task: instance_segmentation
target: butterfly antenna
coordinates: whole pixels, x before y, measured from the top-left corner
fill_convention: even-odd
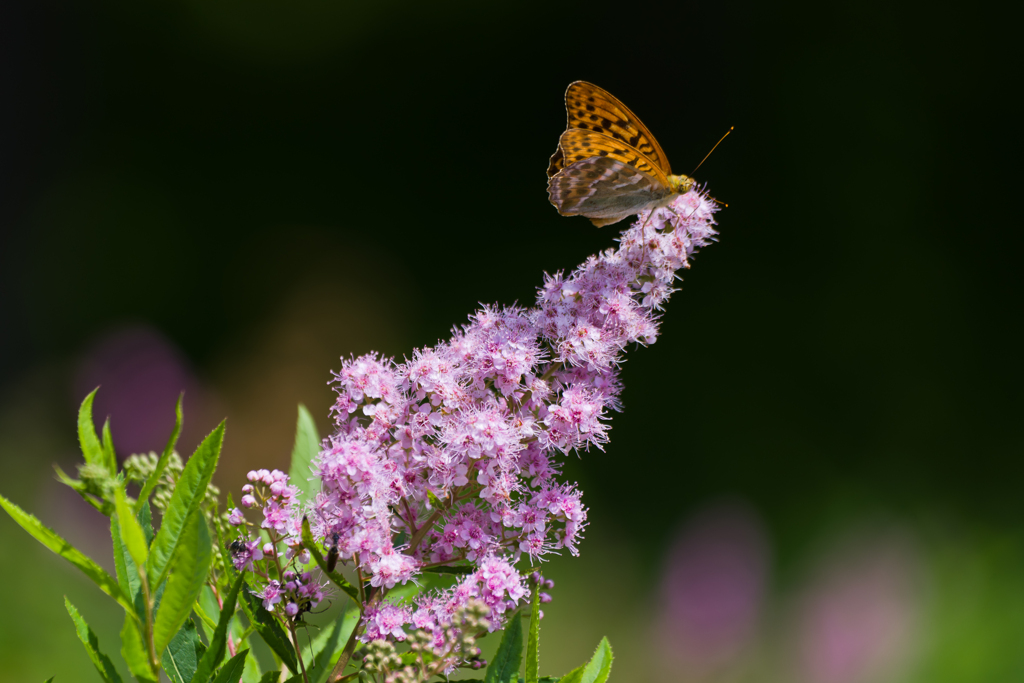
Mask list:
[[[732,125],[730,128],[722,137],[716,144],[701,161],[690,175],[692,176],[713,152],[722,141],[735,129]]]

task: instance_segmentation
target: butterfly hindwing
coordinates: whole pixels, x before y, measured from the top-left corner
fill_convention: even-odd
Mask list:
[[[596,225],[606,225],[661,204],[672,192],[653,177],[624,162],[609,156],[597,156],[576,161],[567,166],[549,180],[549,198],[561,215],[581,215],[591,218]]]
[[[609,136],[640,152],[658,167],[662,175],[671,175],[671,169],[667,157],[654,137],[639,119],[620,101],[602,88],[584,81],[576,81],[568,86],[565,97],[567,113],[567,129],[576,129],[588,130]]]

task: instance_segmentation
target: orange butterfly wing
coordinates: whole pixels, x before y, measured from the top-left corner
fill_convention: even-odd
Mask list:
[[[628,108],[611,94],[595,85],[582,81],[576,81],[567,88],[565,97],[567,113],[567,132],[576,129],[605,136],[645,158],[648,166],[659,169],[654,173],[661,181],[672,172],[665,154],[652,134]],[[552,157],[548,170],[548,177],[552,176],[577,159],[567,161],[565,151],[561,145]]]
[[[564,166],[568,167],[577,162],[594,157],[606,157],[617,160],[649,176],[667,188],[669,184],[666,174],[647,157],[634,148],[602,133],[578,129],[568,129],[560,136],[559,147]]]

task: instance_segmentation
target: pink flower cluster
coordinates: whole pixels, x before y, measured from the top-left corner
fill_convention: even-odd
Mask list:
[[[405,624],[411,624],[415,628],[431,632],[439,639],[443,638],[443,632],[457,611],[463,608],[474,598],[482,602],[489,611],[489,630],[494,632],[500,623],[494,621],[516,605],[528,592],[524,579],[505,558],[491,556],[480,560],[478,569],[449,590],[421,596],[412,607],[383,603],[368,608],[364,614],[366,630],[361,637],[365,642],[388,637],[400,641],[406,639]],[[444,643],[439,640],[436,646],[440,648]]]
[[[338,397],[333,409],[337,430],[326,440],[312,472],[323,484],[311,510],[299,510],[284,474],[262,471],[251,473],[250,481],[268,487],[262,527],[289,546],[289,558],[299,546],[301,517],[307,513],[315,535],[369,586],[364,607],[364,639],[404,639],[406,624],[432,633],[471,598],[487,605],[492,630],[502,626],[504,614],[528,592],[513,564],[526,554],[532,563],[564,548],[574,555],[588,516],[578,488],[559,480],[561,456],[607,443],[610,411],[621,410],[619,366],[630,343],[651,344],[657,339],[659,312],[693,252],[713,239],[715,204],[695,190],[677,198],[671,206],[644,214],[622,234],[619,246],[592,257],[570,274],[547,276],[533,308],[484,306],[446,341],[416,351],[403,364],[371,354],[345,360],[334,381]],[[411,580],[428,567],[468,563],[476,570],[449,591],[421,596],[413,607],[396,606],[380,599],[388,589]],[[258,547],[235,555],[236,566],[251,567]],[[241,502],[246,508],[256,504],[251,484]]]
[[[323,482],[315,504],[316,535],[336,541],[340,556],[354,565],[375,586],[386,588],[409,581],[425,567],[464,562],[482,567],[503,555],[513,562],[525,553],[533,561],[564,548],[574,554],[588,515],[578,488],[558,481],[560,455],[607,443],[609,410],[620,410],[619,364],[629,343],[652,344],[658,335],[658,312],[672,292],[678,269],[687,267],[693,252],[713,239],[715,204],[696,191],[680,196],[671,206],[643,215],[622,236],[619,247],[590,258],[570,275],[547,276],[534,308],[484,306],[448,340],[416,351],[404,364],[372,354],[346,360],[334,378],[338,397],[333,409],[337,427],[317,460],[315,473]],[[394,610],[381,606],[375,632],[397,635]],[[498,627],[503,609],[497,602],[489,619]]]

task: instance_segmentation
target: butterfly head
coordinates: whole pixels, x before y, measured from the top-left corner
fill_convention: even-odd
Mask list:
[[[668,178],[671,190],[675,193],[682,194],[687,192],[695,186],[696,182],[694,178],[684,175],[669,175]]]

